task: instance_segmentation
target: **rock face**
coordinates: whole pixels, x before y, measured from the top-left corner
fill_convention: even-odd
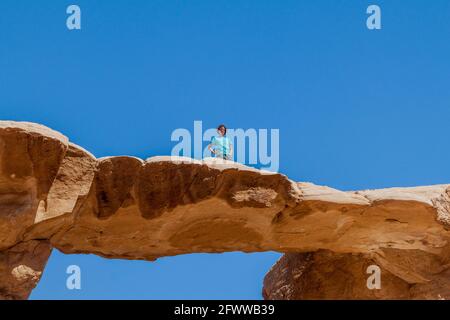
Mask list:
[[[367,254],[352,253],[348,254],[342,254],[324,250],[307,253],[288,253],[279,260],[266,276],[264,281],[263,298],[271,300],[278,300],[335,299],[339,300],[348,299],[450,299],[450,270],[448,261],[437,255],[431,254],[418,250],[382,249],[375,253]],[[373,289],[372,274],[374,265],[379,271],[379,289]],[[367,283],[369,279],[369,287]]]
[[[274,267],[265,279],[264,297],[269,299],[348,298],[447,298],[450,287],[448,280],[450,261],[450,185],[346,192],[307,183],[295,183],[283,175],[256,170],[233,162],[210,159],[199,161],[187,158],[167,157],[153,157],[145,161],[132,157],[112,157],[97,159],[85,150],[69,142],[66,137],[45,127],[32,123],[0,122],[0,298],[26,298],[38,280],[51,249],[56,248],[65,253],[91,253],[110,258],[154,260],[159,257],[189,253],[239,251],[249,252],[274,251],[288,253]],[[364,269],[369,264],[376,264],[381,268],[384,287],[376,291],[368,290],[365,284],[368,276]],[[327,275],[347,273],[347,277]]]
[[[26,299],[29,295],[40,279],[44,268],[51,251],[51,247],[48,241],[39,241],[33,240],[22,242],[4,251],[0,252],[0,300],[9,300]]]

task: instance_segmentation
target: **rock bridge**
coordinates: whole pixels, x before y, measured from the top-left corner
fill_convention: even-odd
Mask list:
[[[64,135],[38,124],[22,122],[0,121],[0,299],[26,299],[39,280],[53,247],[65,253],[89,253],[108,258],[154,260],[160,257],[191,253],[212,253],[236,251],[251,252],[275,251],[286,253],[269,272],[264,280],[263,297],[269,299],[450,299],[450,185],[345,192],[309,183],[295,182],[281,174],[262,171],[229,161],[210,159],[199,161],[188,158],[166,157],[153,157],[146,160],[123,156],[97,159],[86,150],[70,142]],[[383,287],[379,290],[368,290],[366,286],[366,267],[373,264],[379,265],[383,274]]]

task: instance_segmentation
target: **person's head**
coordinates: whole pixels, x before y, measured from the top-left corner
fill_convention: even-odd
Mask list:
[[[227,131],[227,127],[226,129],[225,125],[222,124],[218,126],[217,131],[220,136],[225,136]]]

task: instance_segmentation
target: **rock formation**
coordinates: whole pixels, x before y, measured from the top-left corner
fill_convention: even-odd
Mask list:
[[[168,157],[153,157],[145,161],[132,157],[110,157],[97,159],[87,151],[69,142],[65,136],[40,125],[29,123],[1,121],[0,126],[0,298],[25,299],[39,279],[52,247],[67,253],[91,253],[110,258],[153,260],[159,257],[189,253],[241,251],[248,252],[275,251],[287,253],[268,274],[265,280],[263,294],[266,299],[355,298],[387,299],[416,298],[438,299],[449,298],[450,252],[450,185],[346,192],[307,183],[297,183],[280,174],[261,171],[232,162],[209,159],[199,161],[188,158]],[[382,269],[382,289],[374,291],[366,287],[367,274],[365,269],[368,264],[376,264]]]
[[[447,258],[417,250],[388,249],[384,248],[375,253],[364,254],[360,253],[335,253],[327,250],[305,253],[287,253],[272,268],[264,280],[263,298],[273,300],[335,299],[339,300],[348,299],[450,299],[450,268]],[[378,266],[380,270],[380,289],[369,290],[367,284],[371,274],[370,266]]]

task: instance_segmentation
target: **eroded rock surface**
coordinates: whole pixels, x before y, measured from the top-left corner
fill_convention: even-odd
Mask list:
[[[384,249],[376,253],[366,254],[354,253],[344,254],[321,250],[309,253],[289,253],[283,256],[272,268],[264,279],[263,297],[270,300],[345,299],[426,299],[450,299],[450,267],[448,257],[443,257],[418,250]],[[377,281],[373,278],[374,272],[373,266],[377,268],[380,276]]]
[[[22,242],[4,251],[0,252],[0,300],[10,300],[27,299],[29,295],[40,279],[44,268],[51,252],[51,246],[48,241],[41,241],[34,240]]]
[[[187,158],[155,157],[145,160],[129,157],[110,157],[97,159],[87,151],[69,142],[66,137],[45,127],[30,123],[0,122],[0,253],[5,254],[18,246],[36,241],[48,243],[65,253],[91,253],[110,258],[154,260],[159,257],[188,253],[237,251],[254,252],[270,250],[295,254],[284,258],[287,268],[296,260],[303,261],[305,253],[325,262],[309,264],[309,271],[334,259],[346,262],[353,277],[363,277],[355,273],[371,259],[375,260],[397,280],[406,282],[410,286],[420,282],[424,297],[436,299],[440,293],[438,283],[444,283],[444,290],[448,291],[449,285],[434,277],[445,275],[448,265],[450,228],[450,185],[346,192],[307,183],[295,183],[283,175],[261,171],[232,162],[209,159],[198,161]],[[264,295],[268,298],[307,298],[323,294],[319,289],[298,289],[295,294],[282,296],[277,293],[283,291],[269,279],[277,278],[273,270],[266,280]],[[414,297],[409,288],[385,293],[368,293],[370,298],[393,298]],[[355,289],[349,293],[330,289],[322,297],[352,298],[364,297]],[[2,285],[11,274],[8,268],[0,268],[0,288],[11,288]],[[423,254],[431,259],[436,267],[431,274],[425,266],[424,259],[415,259]],[[24,298],[26,294],[3,290],[5,296]],[[385,252],[398,252],[404,259],[394,258]],[[415,264],[424,267],[427,272],[415,270]],[[36,284],[30,280],[31,285],[23,287],[26,292]],[[301,280],[308,282],[312,272]],[[416,264],[408,263],[413,256]],[[324,257],[322,252],[328,252],[330,256]]]

